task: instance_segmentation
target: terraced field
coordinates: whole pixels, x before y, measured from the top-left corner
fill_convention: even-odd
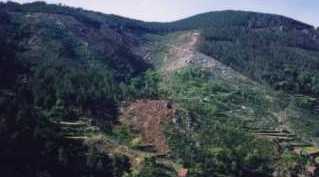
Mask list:
[[[164,78],[168,80],[175,73],[186,68],[200,68],[204,71],[208,71],[211,75],[211,79],[226,83],[233,87],[234,92],[228,92],[224,94],[219,93],[209,97],[197,93],[193,93],[186,97],[178,97],[172,98],[178,102],[188,100],[188,102],[208,102],[212,98],[222,97],[224,101],[227,100],[233,100],[226,103],[230,110],[225,113],[231,117],[235,117],[243,121],[243,128],[258,138],[266,139],[273,142],[279,152],[283,152],[288,151],[295,154],[297,150],[306,154],[314,154],[306,149],[317,149],[315,137],[313,139],[313,133],[317,125],[316,116],[312,113],[302,114],[306,109],[299,107],[297,102],[304,98],[275,91],[267,86],[263,86],[251,80],[229,67],[224,65],[217,60],[202,53],[198,52],[197,47],[201,40],[200,32],[196,31],[191,31],[187,32],[180,32],[162,37],[161,41],[155,44],[152,51],[153,55],[148,56],[150,61],[158,61],[159,58],[163,58],[158,66],[158,70],[160,70]],[[234,97],[238,91],[242,91],[246,89],[252,92],[256,92],[262,101],[257,103],[252,100],[235,100],[239,98]],[[315,123],[306,129],[310,130],[305,134],[306,127],[302,127],[306,124],[301,120],[304,120],[304,116],[309,116],[309,121]],[[309,165],[310,167],[316,164],[311,156],[306,155],[311,163]],[[314,110],[316,110],[316,104],[314,104]],[[165,83],[164,87],[169,84]]]
[[[294,96],[290,96],[288,100],[281,99],[287,95],[276,92],[251,80],[229,67],[224,65],[215,59],[197,51],[197,46],[201,39],[199,32],[193,31],[189,32],[180,32],[166,36],[154,36],[160,39],[148,49],[149,53],[146,57],[151,62],[157,62],[156,66],[164,81],[160,85],[161,89],[166,90],[170,89],[168,86],[175,74],[187,68],[199,68],[204,72],[210,73],[210,80],[217,81],[227,85],[229,90],[222,92],[205,93],[200,90],[188,94],[188,90],[181,90],[187,94],[180,95],[174,93],[175,97],[169,97],[170,101],[156,100],[139,100],[123,105],[119,124],[114,129],[114,136],[107,135],[91,122],[85,119],[73,122],[58,122],[59,126],[63,129],[65,139],[69,142],[81,142],[85,144],[93,144],[102,153],[109,153],[122,155],[128,157],[131,165],[131,170],[132,174],[137,174],[144,168],[147,159],[153,159],[156,166],[166,172],[171,176],[175,176],[184,169],[182,164],[176,162],[176,159],[170,157],[170,148],[166,142],[165,125],[175,121],[176,112],[183,107],[180,103],[185,102],[192,104],[201,104],[204,106],[209,106],[217,101],[222,104],[229,109],[222,113],[236,120],[240,120],[242,128],[258,139],[265,139],[272,142],[280,154],[288,151],[299,155],[305,155],[311,163],[307,164],[310,170],[316,163],[317,155],[319,151],[314,142],[305,134],[298,134],[302,127],[296,127],[296,117],[291,118],[291,114],[297,115],[301,116],[300,110],[296,109],[294,104],[288,102],[292,99],[295,101]],[[253,93],[253,99],[243,99],[246,93]],[[163,59],[158,62],[158,58]]]

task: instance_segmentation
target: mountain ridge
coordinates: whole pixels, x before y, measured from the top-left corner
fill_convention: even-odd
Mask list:
[[[15,10],[19,10],[19,7],[27,8],[24,10],[26,10],[33,5],[38,6],[51,6],[51,8],[58,7],[70,8],[74,10],[82,11],[87,13],[96,14],[103,16],[109,16],[116,19],[120,19],[124,21],[126,20],[128,21],[132,21],[135,23],[143,24],[144,23],[152,24],[156,25],[167,24],[181,23],[183,21],[191,19],[200,17],[203,18],[203,16],[209,16],[218,14],[222,15],[233,14],[257,15],[266,16],[271,16],[282,20],[284,19],[304,27],[311,28],[315,28],[315,26],[313,25],[307,24],[298,20],[285,16],[277,14],[267,13],[256,12],[252,11],[238,10],[221,10],[205,12],[194,15],[177,20],[165,22],[145,21],[140,20],[138,19],[130,18],[122,16],[115,14],[108,14],[101,12],[89,10],[85,10],[81,8],[72,8],[68,6],[53,4],[47,4],[46,2],[40,1],[33,2],[29,3],[24,3],[22,4],[8,1],[10,2],[7,3],[1,2],[2,6],[5,8],[13,9],[16,8]],[[37,9],[34,11],[40,11],[45,9]]]

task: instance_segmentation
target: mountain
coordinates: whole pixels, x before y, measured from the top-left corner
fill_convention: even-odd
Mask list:
[[[1,175],[6,176],[28,177],[87,176],[133,176],[141,177],[160,176],[249,176],[253,177],[318,175],[316,155],[319,151],[318,113],[319,75],[319,32],[312,26],[283,16],[243,11],[221,11],[205,13],[170,23],[147,22],[75,8],[38,2],[23,4],[8,2],[0,4],[0,151]]]
[[[250,12],[232,11],[222,11],[220,12],[214,12],[197,15],[186,19],[162,25],[171,30],[192,30],[196,29],[200,30],[204,40],[200,48],[202,52],[216,58],[225,64],[232,67],[257,81],[262,82],[264,81],[276,88],[299,93],[317,95],[317,83],[316,79],[318,74],[316,70],[318,67],[318,51],[319,47],[318,40],[318,33],[314,27],[298,21],[281,16]]]

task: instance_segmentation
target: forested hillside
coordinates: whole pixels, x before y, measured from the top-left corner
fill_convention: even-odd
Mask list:
[[[319,159],[302,154],[318,152],[319,134],[318,108],[319,80],[319,32],[314,27],[283,16],[239,11],[224,11],[207,13],[170,23],[151,23],[69,7],[38,2],[25,4],[7,2],[0,5],[0,176],[9,177],[106,177],[162,177],[185,176],[270,177],[310,176],[308,168],[317,168]],[[294,153],[295,147],[306,147],[300,154]]]
[[[224,63],[233,67],[260,82],[267,82],[275,88],[284,90],[289,92],[316,95],[318,94],[318,83],[317,79],[318,71],[318,51],[319,47],[318,32],[312,27],[300,24],[296,25],[291,21],[290,25],[294,27],[286,26],[285,23],[274,24],[267,26],[226,26],[219,28],[211,28],[205,29],[203,33],[206,40],[201,49],[203,52],[215,57]],[[259,22],[262,20],[256,20]]]
[[[102,24],[98,19],[105,16],[98,14],[92,14],[98,17],[91,17],[91,13],[76,9],[41,3],[28,4],[23,6],[14,3],[0,4],[1,23],[0,27],[1,55],[0,67],[1,93],[1,164],[2,174],[6,176],[41,176],[48,174],[55,176],[99,175],[118,176],[123,173],[128,166],[116,171],[120,166],[101,171],[95,164],[101,160],[103,169],[118,161],[125,164],[125,158],[110,157],[92,152],[91,156],[87,156],[88,148],[79,143],[73,144],[65,143],[63,132],[57,122],[64,121],[76,121],[80,119],[91,120],[103,130],[108,130],[116,120],[118,112],[118,103],[125,98],[136,96],[134,86],[129,87],[130,80],[146,70],[149,66],[132,50],[133,46],[138,46],[142,40],[135,33],[121,27],[112,25],[112,19]],[[88,158],[93,158],[90,163]]]

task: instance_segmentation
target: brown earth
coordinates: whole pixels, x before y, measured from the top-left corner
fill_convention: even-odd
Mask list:
[[[174,40],[167,45],[168,49],[167,53],[164,58],[164,65],[162,69],[163,73],[171,73],[189,66],[197,66],[203,69],[209,70],[216,77],[221,79],[235,81],[244,82],[248,81],[253,82],[245,76],[232,69],[231,67],[227,66],[220,62],[216,59],[205,54],[199,51],[198,48],[201,43],[203,39],[201,36],[200,32],[188,31],[190,32],[185,32],[177,35]]]
[[[171,72],[185,67],[192,63],[194,58],[196,54],[196,48],[200,40],[200,38],[199,33],[195,33],[190,32],[183,34],[182,34],[178,36],[176,40],[176,44],[168,46],[170,47],[168,53],[166,66],[164,68],[167,72]]]
[[[176,111],[175,106],[168,101],[160,100],[138,100],[128,104],[122,111],[121,122],[127,122],[131,129],[132,129],[140,134],[142,138],[143,143],[146,145],[153,145],[157,153],[164,154],[168,152],[169,148],[166,142],[165,135],[162,128],[163,124],[168,123],[174,116]]]

